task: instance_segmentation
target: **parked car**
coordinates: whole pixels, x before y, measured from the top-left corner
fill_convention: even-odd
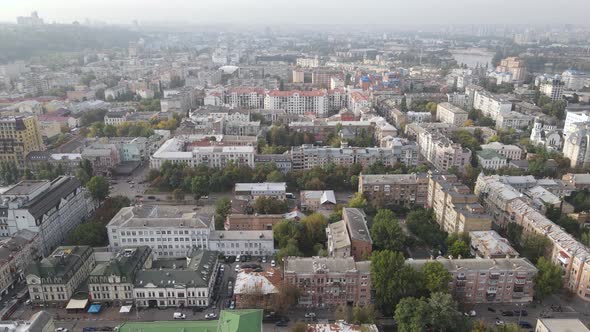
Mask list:
[[[208,320],[212,320],[217,319],[217,315],[214,313],[210,313],[206,314],[205,318]]]
[[[220,269],[218,269],[222,272],[224,272],[225,268],[224,269],[224,265],[220,265]]]
[[[305,318],[316,318],[316,314],[313,312],[307,312],[309,313],[305,313]]]
[[[534,327],[531,325],[533,324],[528,323],[530,322],[524,321],[519,321],[518,324],[520,327],[529,329]]]
[[[262,256],[262,263],[267,263],[267,259],[265,255],[263,258]]]
[[[279,327],[285,327],[289,324],[287,323],[289,322],[282,320],[279,321],[274,324]]]
[[[276,266],[276,264],[275,260],[271,260],[271,266],[274,267]]]
[[[505,325],[504,321],[500,320],[496,320],[495,323],[496,326],[501,326]]]
[[[240,268],[240,265],[236,265],[234,270],[235,270],[236,273],[239,272]]]
[[[229,309],[233,310],[234,308],[235,310],[235,301],[232,300],[230,304]]]
[[[66,332],[70,331],[66,328],[60,327],[57,328],[53,331],[58,332]]]
[[[524,309],[520,310],[514,310],[514,315],[520,315],[524,317],[528,316],[528,312]]]
[[[497,310],[491,307],[488,307],[487,310],[491,312],[494,312],[495,314],[496,311]]]
[[[176,319],[186,319],[186,315],[182,313],[178,312],[176,312],[173,314],[173,318]]]
[[[502,316],[509,317],[510,317],[514,316],[514,312],[512,311],[503,311],[502,314]]]

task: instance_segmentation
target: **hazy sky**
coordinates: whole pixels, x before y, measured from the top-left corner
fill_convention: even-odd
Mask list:
[[[417,24],[432,23],[437,24],[470,23],[528,24],[559,23],[588,24],[587,16],[590,8],[590,0],[472,0],[217,0],[213,1],[209,0],[0,0],[0,21],[15,22],[17,16],[24,16],[35,10],[48,22],[59,22],[70,23],[75,20],[82,21],[87,18],[100,20],[112,23],[129,23],[135,19],[139,21],[179,21],[195,23],[241,23],[270,24],[317,23],[332,24],[336,23],[377,24]]]

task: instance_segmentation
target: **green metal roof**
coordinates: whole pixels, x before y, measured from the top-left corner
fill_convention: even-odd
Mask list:
[[[128,322],[119,327],[119,332],[218,332],[262,332],[262,310],[254,309],[246,310],[223,310],[219,320],[201,321],[193,321],[187,320],[144,322]]]

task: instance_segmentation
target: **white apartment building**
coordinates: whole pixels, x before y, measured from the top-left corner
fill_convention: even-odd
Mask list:
[[[311,68],[319,67],[320,65],[320,61],[318,57],[317,56],[313,58],[297,58],[296,61],[297,66]]]
[[[590,77],[586,73],[573,70],[570,69],[562,73],[561,77],[564,83],[564,88],[568,90],[581,90],[587,83],[587,79]]]
[[[504,112],[497,115],[496,120],[496,129],[512,129],[510,128],[518,129],[527,128],[533,124],[534,118],[533,116],[524,114],[518,112],[512,111],[507,111],[509,112]]]
[[[174,163],[187,163],[190,167],[195,167],[199,165],[205,165],[211,168],[221,168],[226,167],[229,162],[233,162],[239,165],[245,165],[254,168],[255,147],[251,146],[209,146],[193,147],[191,151],[184,151],[186,143],[183,139],[173,138],[164,143],[150,158],[150,168],[155,169],[159,169],[164,162],[168,161]]]
[[[76,178],[69,176],[61,176],[52,181],[42,180],[27,180],[19,182],[11,187],[1,195],[2,202],[0,206],[0,228],[4,237],[9,237],[22,230],[27,230],[38,233],[42,244],[41,251],[47,255],[51,250],[64,241],[68,233],[90,216],[94,208],[94,201]]]
[[[519,160],[523,159],[523,150],[519,147],[515,145],[509,145],[503,144],[499,142],[491,142],[493,143],[485,144],[481,145],[482,150],[492,150],[505,157],[511,160]]]
[[[243,255],[260,256],[273,256],[275,253],[273,231],[271,230],[229,230],[227,231],[217,231],[211,232],[209,239],[209,249],[218,251],[227,256]]]
[[[494,95],[482,89],[472,89],[473,99],[473,107],[478,110],[482,111],[483,115],[490,117],[495,120],[500,114],[510,112],[512,109],[512,102],[508,100],[504,97],[498,95]]]
[[[569,107],[566,110],[566,116],[564,128],[563,132],[563,136],[564,140],[567,140],[568,136],[576,130],[575,125],[578,123],[590,122],[590,106],[583,110],[573,109]]]
[[[452,142],[449,138],[438,132],[434,131],[427,131],[422,128],[420,128],[417,139],[420,154],[428,161],[435,166],[436,169],[443,172],[447,172],[452,166],[462,171],[470,162],[472,153],[468,148],[463,148],[460,144]]]
[[[154,258],[166,257],[185,257],[194,248],[200,248],[207,249],[210,230],[209,220],[197,216],[195,212],[183,212],[176,209],[164,206],[145,206],[124,207],[113,217],[107,226],[110,247],[116,252],[124,247],[135,246],[150,246]]]
[[[563,149],[563,155],[570,159],[571,167],[575,168],[579,167],[586,168],[590,166],[590,122],[585,122],[581,123],[576,123],[572,126],[570,126],[570,133],[567,139],[565,139]]]
[[[462,109],[447,102],[437,104],[436,119],[441,122],[452,124],[458,126],[463,126],[466,121],[467,121],[468,117],[468,112]]]
[[[264,109],[283,109],[287,111],[287,113],[302,115],[309,113],[320,117],[324,117],[328,115],[329,107],[327,92],[326,90],[300,91],[293,90],[291,91],[281,91],[275,90],[267,92],[264,103]]]
[[[264,89],[240,88],[232,88],[227,90],[224,94],[224,98],[225,104],[229,104],[231,108],[249,109],[259,109],[264,107],[265,93]]]
[[[39,263],[34,262],[30,264],[26,276],[27,285],[32,303],[37,305],[44,304],[52,304],[63,305],[73,296],[77,288],[85,281],[95,265],[95,259],[92,248],[88,246],[60,246],[51,255],[45,258]]]

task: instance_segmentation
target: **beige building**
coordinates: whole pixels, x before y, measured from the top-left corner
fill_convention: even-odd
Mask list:
[[[464,303],[532,303],[534,292],[534,278],[538,271],[531,262],[524,258],[484,259],[477,258],[471,259],[440,258],[435,260],[421,259],[405,261],[407,264],[419,270],[428,262],[436,261],[442,264],[452,275],[452,279],[449,285],[452,293]]]
[[[473,231],[468,233],[471,241],[471,251],[474,256],[488,259],[507,258],[517,258],[519,254],[510,244],[508,240],[502,237],[495,231],[491,230],[492,231]]]
[[[517,57],[510,57],[503,59],[500,63],[496,68],[496,72],[506,72],[512,74],[512,80],[521,82],[524,81],[526,74],[526,65],[525,60]]]
[[[590,330],[579,319],[573,318],[558,318],[554,319],[544,318],[538,318],[535,332],[590,332]]]
[[[446,123],[452,124],[458,126],[463,126],[465,122],[468,118],[468,112],[462,109],[447,102],[438,104],[436,114],[436,119],[441,122]]]
[[[41,151],[45,149],[43,144],[41,131],[36,116],[12,116],[0,118],[0,136],[4,142],[0,146],[0,160],[6,162],[15,162],[17,166],[24,167],[27,155],[33,151]]]
[[[468,187],[459,182],[456,176],[452,175],[429,175],[429,181],[427,201],[426,206],[433,209],[438,223],[444,231],[451,233],[490,230],[492,221],[491,216],[486,213],[484,208],[478,201],[478,197],[471,193]]]
[[[50,304],[63,305],[74,295],[77,289],[86,279],[95,265],[95,259],[92,248],[88,246],[60,246],[52,254],[41,261],[30,264],[26,278],[29,293],[33,304]]]
[[[390,204],[409,207],[414,206],[424,206],[427,198],[428,184],[428,179],[426,174],[382,174],[372,175],[360,174],[359,181],[358,192],[364,194],[369,200],[378,199],[382,199],[386,205]]]
[[[351,208],[343,208],[342,212],[343,220],[328,225],[326,229],[328,255],[331,257],[353,257],[357,260],[361,260],[368,259],[372,252],[372,241],[368,227],[365,213],[361,209]]]
[[[335,207],[336,203],[336,199],[334,191],[330,190],[309,190],[307,191],[301,191],[300,195],[301,209],[305,211],[331,210]]]

